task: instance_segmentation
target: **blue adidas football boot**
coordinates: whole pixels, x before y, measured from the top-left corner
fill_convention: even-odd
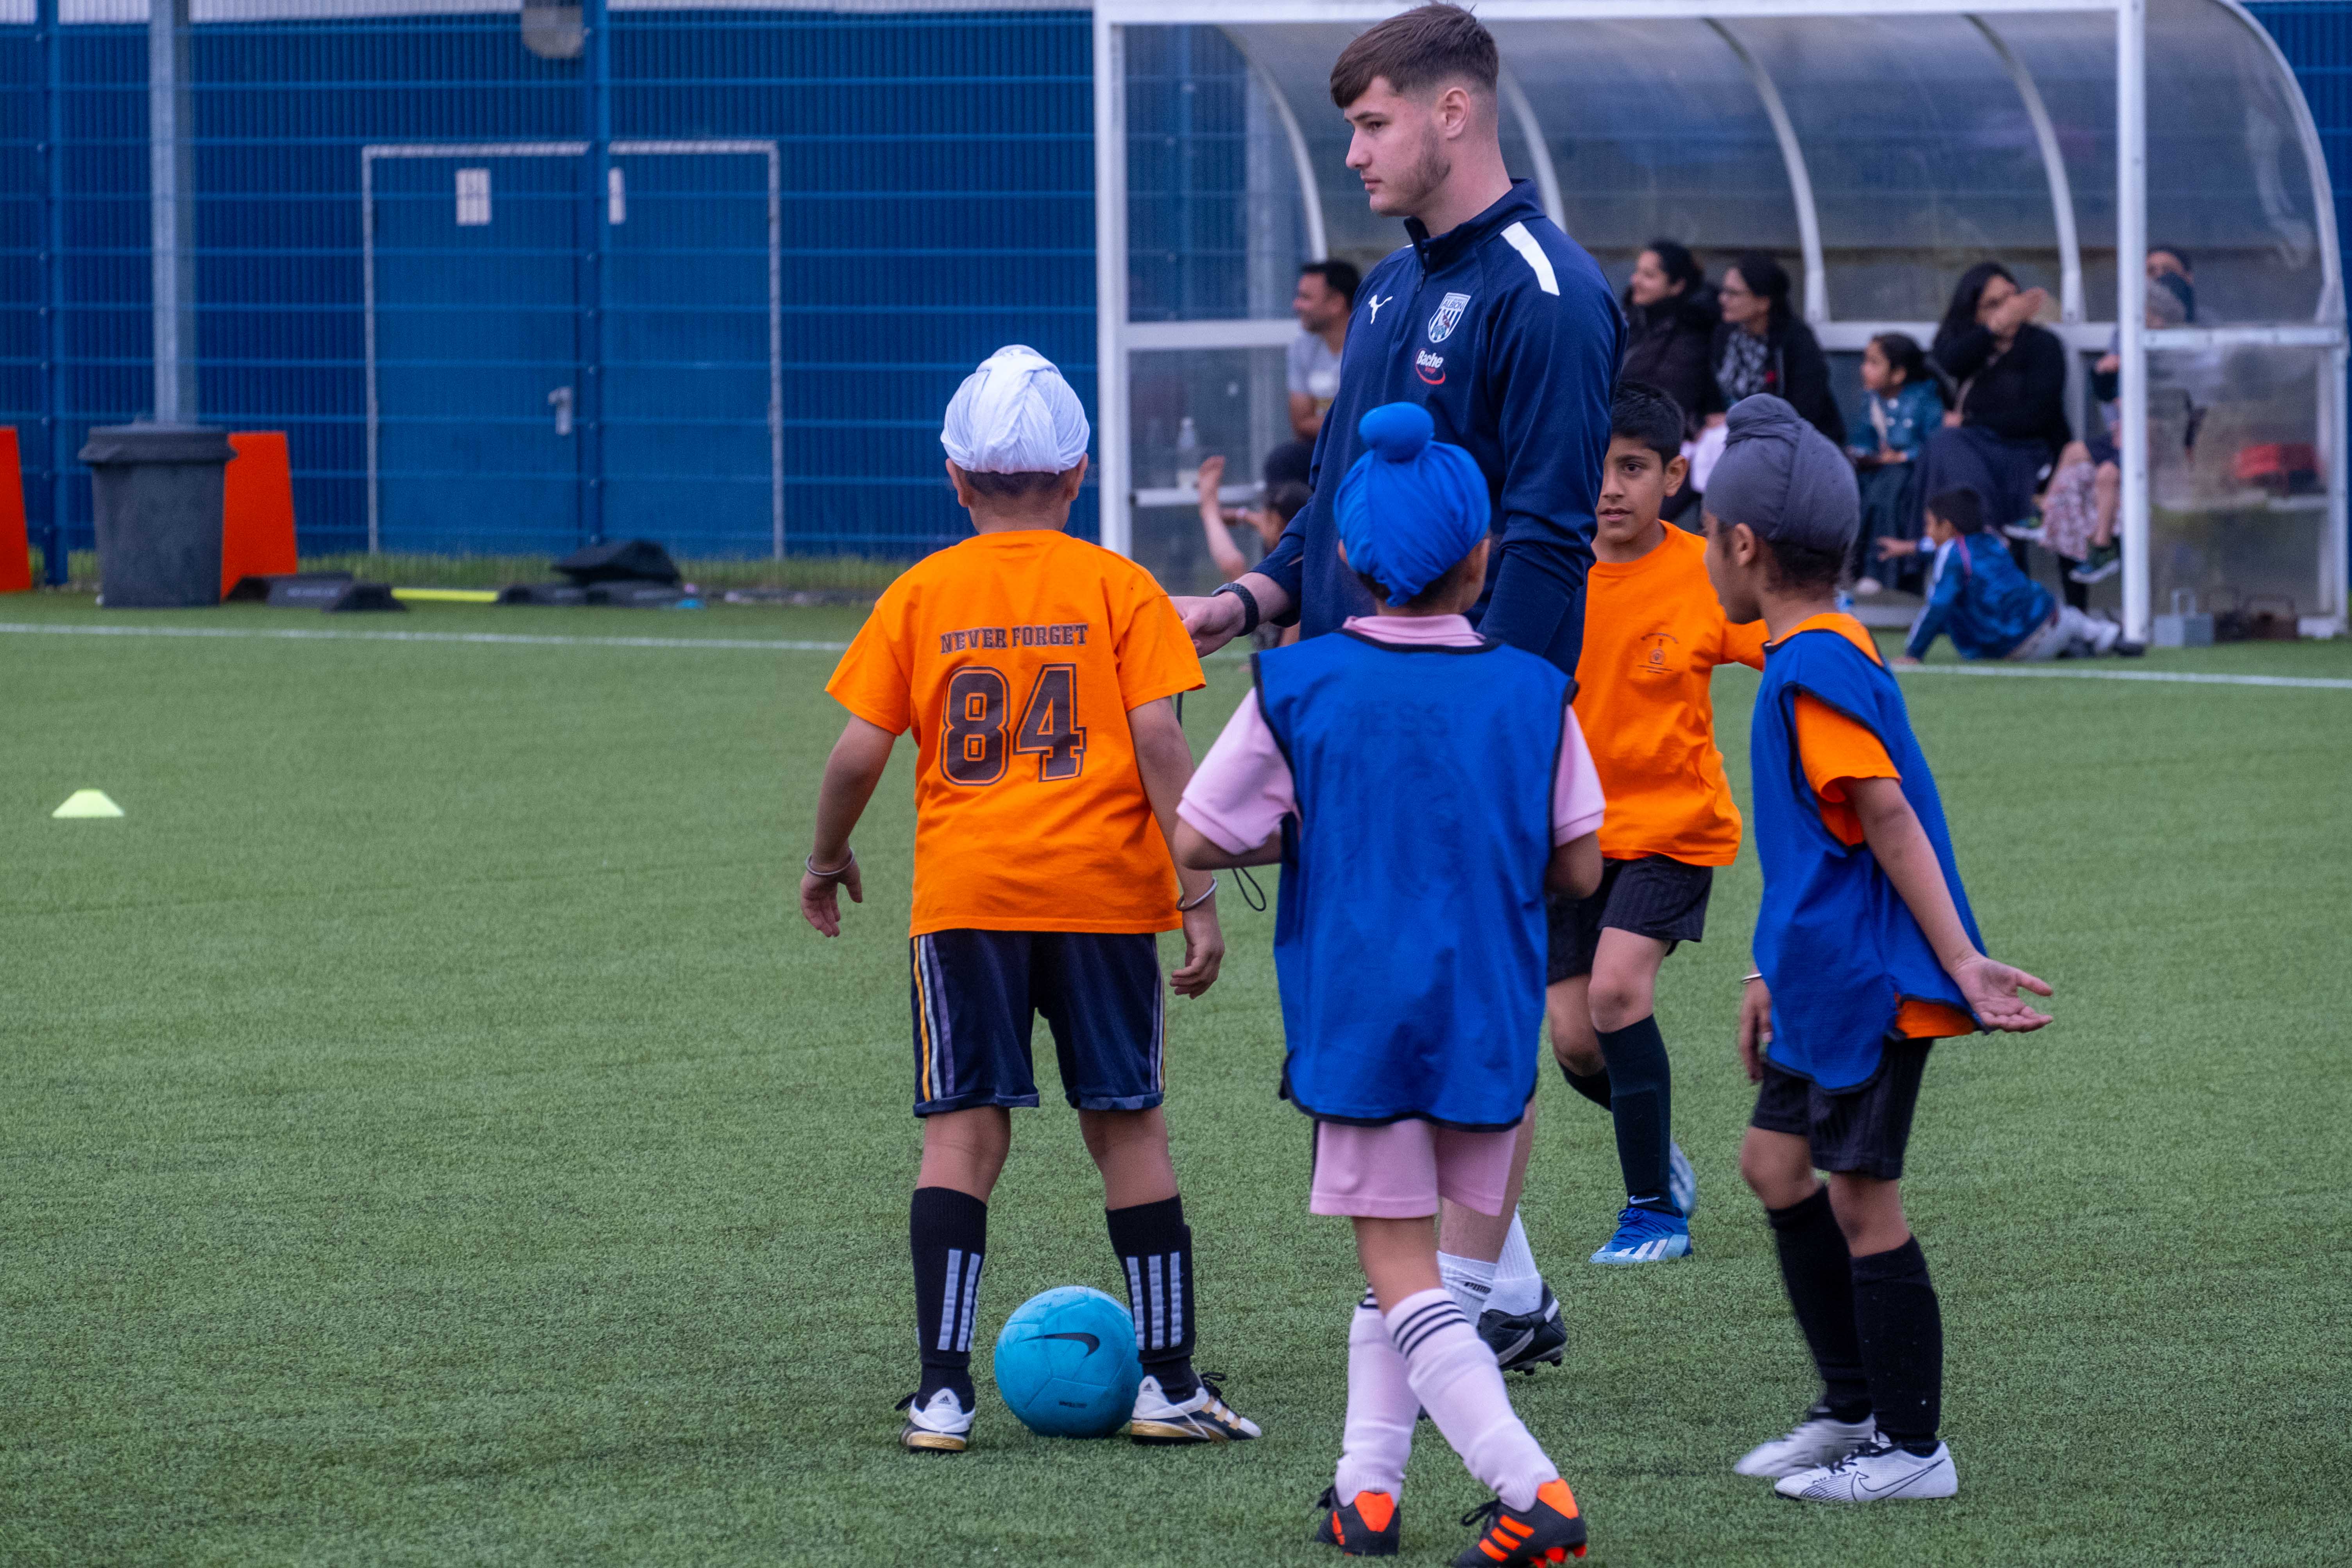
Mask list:
[[[1686,1155],[1677,1142],[1669,1142],[1669,1194],[1685,1220],[1695,1215],[1696,1194],[1696,1173]]]
[[[1622,1209],[1614,1236],[1591,1257],[1591,1263],[1626,1265],[1667,1260],[1689,1256],[1693,1252],[1687,1218],[1634,1205]]]

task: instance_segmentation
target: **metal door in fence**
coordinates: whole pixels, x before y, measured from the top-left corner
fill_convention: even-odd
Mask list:
[[[583,200],[585,142],[418,144],[364,148],[362,177],[370,547],[388,550],[491,549],[559,553],[593,537],[653,537],[683,554],[782,549],[781,331],[776,150],[767,142],[614,142],[602,200]]]

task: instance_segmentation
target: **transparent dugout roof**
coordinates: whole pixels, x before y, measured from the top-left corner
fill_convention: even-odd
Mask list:
[[[1530,19],[1488,7],[1506,67],[1504,149],[1515,174],[1555,183],[1563,225],[1620,283],[1643,243],[1661,235],[1691,244],[1714,270],[1742,248],[1778,252],[1801,280],[1804,226],[1788,156],[1765,97],[1776,93],[1812,195],[1828,321],[1933,321],[1961,270],[1990,257],[2058,294],[2067,261],[2045,149],[2056,152],[2083,276],[2080,321],[2111,321],[2115,309],[2116,22],[2113,11],[1906,11],[1897,0],[1881,16]],[[2296,84],[2255,22],[2227,0],[2149,0],[2147,27],[2148,237],[2188,248],[2196,262],[2200,321],[2305,323],[2342,319],[2316,145]],[[1150,23],[1119,10],[1129,42],[1129,165],[1138,177],[1192,130],[1160,106],[1199,98],[1169,70],[1174,51],[1149,41],[1184,33],[1187,69],[1230,79],[1239,109],[1234,134],[1255,144],[1240,248],[1294,265],[1309,224],[1284,121],[1287,110],[1311,170],[1328,254],[1367,263],[1400,244],[1399,226],[1371,214],[1345,161],[1347,128],[1327,96],[1329,67],[1362,21]],[[1133,320],[1280,315],[1286,290],[1163,300],[1139,277]],[[1129,200],[1137,249],[1163,220],[1164,181],[1133,177]],[[1546,171],[1527,133],[1531,117],[1549,162]],[[2026,102],[2031,92],[2047,119],[2047,142]]]

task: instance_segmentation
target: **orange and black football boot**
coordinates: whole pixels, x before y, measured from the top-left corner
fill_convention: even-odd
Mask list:
[[[1391,1558],[1398,1554],[1401,1531],[1401,1512],[1397,1500],[1388,1492],[1362,1491],[1343,1505],[1334,1487],[1326,1489],[1317,1503],[1321,1515],[1313,1539],[1319,1543],[1337,1546],[1343,1555]]]
[[[1574,1496],[1565,1481],[1557,1479],[1543,1484],[1530,1508],[1523,1512],[1507,1508],[1498,1498],[1462,1517],[1463,1525],[1486,1525],[1481,1536],[1454,1560],[1454,1568],[1518,1568],[1522,1565],[1556,1564],[1587,1554],[1587,1531]]]

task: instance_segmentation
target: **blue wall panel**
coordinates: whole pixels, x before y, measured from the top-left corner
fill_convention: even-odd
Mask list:
[[[611,124],[615,141],[748,140],[778,143],[782,469],[787,538],[794,552],[917,553],[959,536],[963,525],[940,477],[936,420],[960,378],[998,344],[1025,341],[1059,362],[1089,405],[1094,395],[1090,40],[1084,12],[866,15],[661,10],[613,16]],[[510,14],[201,25],[193,40],[201,408],[207,421],[289,432],[304,550],[356,549],[366,538],[370,473],[360,164],[367,145],[585,142],[591,117],[582,63],[530,55]],[[770,544],[765,158],[621,158],[627,216],[608,237],[604,520],[609,532],[648,532],[687,553],[764,553]],[[508,496],[517,475],[561,470],[545,395],[594,358],[584,341],[569,367],[555,336],[453,330],[453,308],[568,312],[593,294],[583,255],[430,279],[435,255],[483,237],[458,226],[404,258],[379,252],[380,459],[386,549],[564,547],[562,505]],[[69,547],[89,545],[88,484],[68,459],[89,425],[131,418],[151,408],[144,28],[78,25],[60,31],[67,237],[62,498]],[[28,498],[37,536],[51,516],[41,392],[41,61],[31,27],[0,26],[0,419],[26,432]],[[457,160],[425,160],[441,190],[414,193],[451,229]],[[488,419],[505,434],[469,433],[472,454],[453,472],[449,433]],[[575,235],[603,215],[584,176],[576,181]],[[390,398],[394,348],[412,363],[398,398]],[[592,528],[595,509],[572,497],[573,534]],[[1075,525],[1094,531],[1091,492]],[[424,308],[407,332],[391,314]]]

